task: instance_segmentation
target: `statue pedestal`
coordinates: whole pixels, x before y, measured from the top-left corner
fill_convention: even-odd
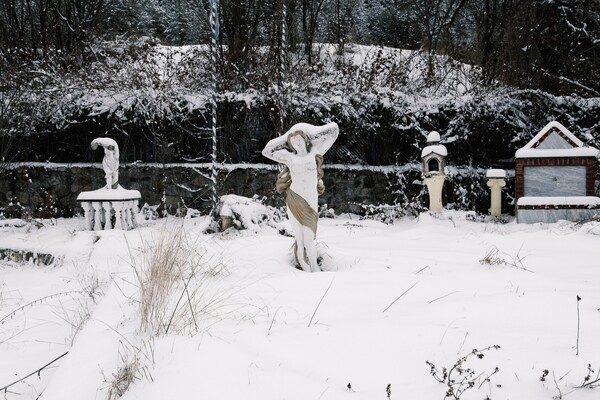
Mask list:
[[[446,175],[442,174],[432,174],[425,177],[424,180],[427,186],[429,195],[429,212],[440,212],[443,210],[442,197],[442,190]]]
[[[138,211],[138,204],[141,196],[138,190],[126,190],[119,186],[117,189],[108,189],[104,188],[93,191],[81,192],[77,198],[83,208],[86,222],[86,229],[91,230],[104,230],[115,229],[128,230],[136,227],[136,218]]]

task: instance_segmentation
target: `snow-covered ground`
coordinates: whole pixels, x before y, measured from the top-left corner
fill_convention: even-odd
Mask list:
[[[475,370],[462,387],[473,381],[473,387],[457,395],[462,399],[551,399],[561,395],[569,399],[599,399],[600,388],[579,388],[592,367],[590,381],[597,380],[600,365],[600,222],[520,225],[485,222],[462,212],[447,211],[437,216],[425,214],[388,225],[350,215],[320,220],[318,238],[324,272],[309,274],[290,267],[292,238],[281,234],[287,222],[258,225],[258,229],[202,234],[208,222],[205,217],[146,221],[133,231],[84,232],[82,218],[41,221],[43,226],[0,220],[0,248],[51,254],[56,258],[51,266],[0,260],[0,388],[26,376],[68,351],[66,356],[2,392],[5,399],[82,400],[117,398],[117,379],[128,365],[134,380],[121,398],[126,400],[201,399],[366,399],[443,399],[449,387],[434,380],[426,361],[433,363],[440,374],[474,349],[501,346],[467,358],[461,367]],[[174,285],[166,316],[178,314],[170,310],[200,310],[191,318],[177,317],[158,327],[159,335],[141,329],[138,282],[135,273],[158,247],[169,242],[180,225],[187,259],[203,258],[193,278]],[[450,379],[460,379],[454,369]]]

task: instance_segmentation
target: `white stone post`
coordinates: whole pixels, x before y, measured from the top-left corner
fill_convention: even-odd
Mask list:
[[[102,207],[101,202],[91,202],[92,206],[94,210],[94,225],[93,229],[96,231],[102,230],[102,221],[101,223],[102,217]]]
[[[85,222],[86,230],[92,230],[93,228],[93,220],[94,216],[93,211],[94,213],[93,208],[90,202],[84,202],[86,201],[82,202],[82,207],[84,211]]]
[[[139,200],[135,199],[134,201],[133,199],[133,203],[131,211],[132,211],[132,226],[133,228],[137,227],[137,218],[139,211]]]
[[[506,175],[505,171],[500,169],[489,169],[486,175],[488,179],[487,185],[490,187],[491,195],[491,205],[490,209],[491,217],[495,220],[499,220],[501,213],[501,207],[502,203],[501,194],[502,187],[506,185],[505,179]]]
[[[111,216],[111,211],[112,209],[111,202],[107,201],[105,201],[101,203],[104,210],[104,220],[105,218],[104,225],[104,230],[108,230],[112,229]]]
[[[122,212],[123,210],[124,202],[120,201],[115,201],[111,202],[113,208],[115,212],[115,224],[114,229],[123,230],[123,226],[122,222],[123,216]],[[124,225],[127,226],[127,224]]]
[[[126,228],[128,230],[133,228],[132,213],[133,200],[132,202],[131,200],[126,202],[124,208],[123,213],[124,211],[124,216],[123,216]]]
[[[443,210],[442,195],[442,191],[444,183],[446,176],[443,174],[433,174],[424,178],[424,179],[428,189],[429,197],[429,212],[440,212]]]

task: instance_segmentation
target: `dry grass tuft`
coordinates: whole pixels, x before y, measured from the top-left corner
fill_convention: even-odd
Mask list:
[[[116,400],[123,396],[128,389],[135,381],[141,379],[143,375],[149,381],[154,381],[148,367],[142,365],[141,358],[143,357],[146,362],[154,363],[154,345],[152,341],[144,342],[144,346],[139,348],[123,342],[119,342],[119,365],[116,373],[113,373],[110,381],[106,381],[108,385],[107,400]]]
[[[210,259],[203,244],[196,238],[192,238],[185,230],[182,223],[165,224],[160,234],[147,241],[143,241],[136,257],[130,249],[132,263],[139,287],[139,302],[141,321],[141,330],[152,335],[159,335],[171,333],[194,333],[200,330],[200,322],[218,315],[219,309],[227,296],[225,291],[215,291],[216,278],[228,273],[226,269],[218,260]]]
[[[116,400],[123,396],[129,387],[135,380],[139,379],[138,373],[139,367],[139,357],[134,357],[130,360],[122,360],[122,365],[118,368],[117,372],[113,374],[112,379],[109,385],[107,400]]]
[[[492,266],[497,265],[501,265],[508,266],[523,270],[530,271],[524,266],[523,262],[524,258],[520,254],[521,248],[514,257],[509,254],[501,251],[493,245],[479,261],[480,264]]]

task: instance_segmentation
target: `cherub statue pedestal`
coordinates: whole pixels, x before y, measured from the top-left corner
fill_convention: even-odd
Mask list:
[[[141,197],[140,192],[136,190],[127,190],[119,186],[115,189],[111,189],[103,188],[92,191],[81,192],[77,197],[77,201],[80,202],[84,212],[87,230],[106,230],[113,229],[130,230],[137,226],[136,219],[138,211],[138,204]]]

